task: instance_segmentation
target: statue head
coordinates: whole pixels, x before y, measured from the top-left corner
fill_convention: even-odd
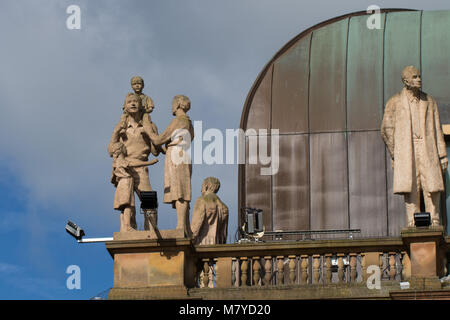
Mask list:
[[[183,109],[186,113],[190,108],[190,101],[188,97],[183,95],[177,95],[173,98],[172,107],[172,112],[175,116],[177,109]]]
[[[139,95],[135,93],[128,93],[125,99],[124,106],[124,110],[127,114],[132,115],[136,114],[141,111],[141,99]]]
[[[406,87],[410,89],[420,89],[421,87],[421,78],[420,71],[416,68],[413,66],[408,66],[403,69],[402,74],[402,80]]]
[[[135,76],[131,78],[131,86],[135,93],[140,94],[142,91],[144,87],[144,81],[142,77],[138,76]]]
[[[208,177],[203,180],[202,187],[202,195],[209,193],[217,193],[220,187],[220,180],[214,177]]]

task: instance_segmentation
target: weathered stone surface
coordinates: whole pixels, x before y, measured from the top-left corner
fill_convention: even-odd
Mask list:
[[[111,181],[116,188],[114,203],[114,209],[120,211],[120,232],[127,232],[137,230],[136,219],[136,213],[134,197],[134,192],[152,191],[149,179],[147,166],[157,162],[157,160],[147,161],[150,153],[156,156],[160,153],[148,138],[143,136],[145,130],[158,133],[155,125],[150,121],[148,116],[144,117],[145,111],[141,101],[140,92],[134,88],[136,92],[127,94],[124,105],[124,113],[119,122],[115,127],[108,147],[108,151],[113,160],[113,169]],[[145,226],[148,230],[154,221],[156,221],[156,211],[146,216]],[[148,121],[143,121],[145,117]]]
[[[413,214],[420,211],[420,192],[423,192],[426,211],[431,213],[432,225],[440,225],[439,204],[440,199],[439,193],[444,191],[443,172],[447,169],[448,162],[445,143],[436,102],[434,98],[420,90],[421,86],[420,72],[412,66],[407,66],[402,73],[402,78],[405,86],[402,91],[389,99],[386,105],[381,130],[381,135],[389,151],[392,160],[394,171],[393,192],[400,194],[404,194],[405,198],[407,226],[414,226]]]
[[[408,249],[411,267],[411,278],[432,278],[443,275],[443,260],[441,256],[441,252],[446,247],[444,235],[444,229],[441,225],[436,227],[422,228],[404,228],[401,233],[403,240]]]
[[[228,208],[216,194],[220,187],[220,182],[217,178],[209,177],[203,180],[202,186],[201,195],[195,202],[191,226],[193,237],[195,240],[195,244],[202,244],[206,245],[215,244],[221,244],[226,243],[228,222]]]
[[[174,97],[172,104],[172,113],[175,117],[161,135],[158,135],[148,127],[144,127],[147,135],[156,146],[166,145],[167,149],[165,153],[164,182],[164,203],[171,203],[177,212],[177,229],[183,229],[186,236],[191,236],[191,231],[189,219],[189,204],[191,200],[191,185],[192,165],[191,160],[187,151],[194,136],[194,132],[191,119],[186,115],[191,106],[189,98],[183,95],[178,95]]]
[[[410,244],[411,260],[411,271],[413,275],[417,276],[428,277],[432,277],[437,275],[436,252],[436,244],[433,242],[416,242]]]
[[[156,286],[155,287],[139,288],[113,288],[109,291],[108,298],[110,300],[149,300],[178,299],[199,299],[197,298],[193,298],[188,295],[188,289],[183,286],[164,286],[160,287]]]
[[[195,270],[195,260],[192,256],[193,252],[192,240],[188,239],[178,238],[142,239],[143,234],[149,235],[149,232],[127,232],[123,233],[116,233],[115,237],[125,236],[130,236],[138,233],[140,237],[133,239],[114,240],[107,243],[107,248],[114,259],[114,288],[139,288],[169,286],[188,287],[194,286]],[[177,233],[183,232],[180,229]]]
[[[185,256],[183,251],[166,253],[162,252],[116,254],[114,258],[114,287],[121,288],[134,288],[160,286],[184,286],[184,262]]]
[[[414,290],[391,291],[390,296],[393,300],[450,300],[450,290],[446,290],[424,291]]]
[[[175,229],[161,230],[159,229],[154,231],[153,230],[145,231],[121,232],[116,232],[112,235],[114,240],[135,240],[156,239],[180,239],[184,238],[184,232],[181,230]]]
[[[232,270],[232,258],[230,257],[221,257],[223,258],[218,258],[216,264],[217,273],[216,284],[217,288],[227,288],[232,287],[232,273],[228,271]]]

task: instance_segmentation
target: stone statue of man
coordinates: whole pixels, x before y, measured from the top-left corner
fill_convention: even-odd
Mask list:
[[[440,199],[440,192],[444,191],[443,171],[447,168],[448,162],[445,143],[440,122],[437,104],[433,97],[421,91],[421,78],[420,73],[414,66],[407,66],[402,73],[404,89],[389,99],[386,105],[381,130],[381,135],[389,151],[392,160],[394,173],[393,184],[393,192],[397,194],[403,194],[406,207],[406,219],[408,228],[414,226],[414,213],[420,212],[420,192],[423,191],[426,212],[430,212],[433,226],[440,226],[440,215],[439,211]]]
[[[135,216],[132,211],[135,206],[134,195],[134,181],[132,168],[148,166],[158,162],[158,158],[151,161],[143,161],[131,158],[127,158],[126,149],[124,144],[120,142],[116,142],[110,147],[113,159],[113,169],[111,179],[111,181],[116,188],[114,200],[114,209],[121,211],[121,232],[133,230],[137,228]]]
[[[136,213],[134,199],[134,190],[139,194],[142,191],[152,191],[149,179],[147,164],[148,165],[154,162],[147,162],[150,152],[157,157],[158,152],[147,135],[143,134],[145,130],[153,132],[153,129],[146,125],[143,121],[142,105],[140,96],[134,93],[129,93],[125,99],[124,108],[125,114],[114,128],[108,149],[109,154],[113,157],[113,177],[112,181],[117,187],[115,199],[115,209],[121,211],[121,232],[131,231],[136,230]],[[144,224],[146,229],[156,225],[156,213],[146,215]],[[116,147],[123,144],[123,150],[119,152],[120,148]]]
[[[228,222],[228,208],[217,195],[217,193],[220,187],[220,182],[217,178],[209,177],[203,180],[202,186],[201,195],[195,202],[191,226],[195,244],[222,244],[226,243]]]

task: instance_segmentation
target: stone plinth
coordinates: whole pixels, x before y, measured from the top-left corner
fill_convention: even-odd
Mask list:
[[[114,233],[114,240],[106,243],[106,247],[114,260],[114,286],[110,293],[110,298],[117,299],[139,299],[140,296],[148,298],[153,296],[160,298],[186,298],[187,288],[195,286],[195,261],[192,257],[194,249],[191,239],[183,238],[184,232],[176,230],[160,230],[157,239],[151,232],[143,231],[120,233]]]
[[[407,228],[403,229],[401,233],[403,241],[407,247],[411,265],[411,275],[412,279],[420,279],[424,278],[433,279],[437,279],[444,274],[444,268],[442,256],[444,253],[445,246],[444,229],[441,225],[437,227],[423,227]]]
[[[184,238],[184,234],[183,230],[175,229],[163,230],[159,230],[152,231],[146,231],[124,232],[114,232],[113,237],[114,240],[142,240],[163,239],[169,240],[172,239],[180,239]]]

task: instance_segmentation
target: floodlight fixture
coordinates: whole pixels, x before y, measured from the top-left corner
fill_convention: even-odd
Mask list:
[[[157,191],[142,191],[139,193],[141,204],[141,209],[145,210],[152,209],[157,209],[158,207]]]
[[[414,222],[416,227],[427,227],[431,225],[431,216],[429,212],[420,212],[418,213],[414,213]]]
[[[65,230],[78,241],[82,239],[82,238],[85,234],[83,229],[82,229],[77,225],[71,221],[69,220],[67,224],[66,225]]]
[[[262,232],[264,231],[263,220],[263,210],[261,209],[244,207],[242,209],[244,213],[245,228],[245,232],[250,235]]]
[[[94,238],[82,239],[85,234],[84,230],[73,222],[69,220],[67,224],[66,225],[65,230],[72,236],[76,239],[78,243],[90,243],[101,242],[112,241],[113,237],[98,238]]]

